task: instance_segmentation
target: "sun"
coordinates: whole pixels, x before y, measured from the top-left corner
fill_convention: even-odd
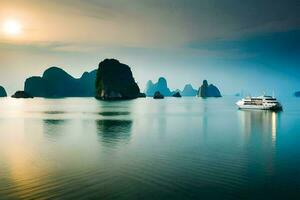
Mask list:
[[[11,20],[6,20],[3,24],[3,29],[4,33],[10,36],[12,36],[19,35],[22,31],[22,26],[20,22],[19,21],[10,19]]]

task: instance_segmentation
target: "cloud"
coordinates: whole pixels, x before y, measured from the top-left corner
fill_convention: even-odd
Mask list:
[[[90,47],[86,47],[78,46],[76,44],[60,42],[40,42],[24,43],[26,44],[20,43],[0,42],[0,53],[4,54],[10,52],[19,52],[20,54],[24,53],[29,54],[29,53],[34,54],[52,55],[59,54],[65,55],[70,54],[76,55],[77,54],[89,53]]]
[[[188,47],[195,49],[204,49],[208,51],[217,52],[235,51],[237,54],[232,56],[237,59],[240,59],[239,54],[246,53],[251,54],[253,58],[262,57],[269,57],[274,59],[278,58],[282,59],[287,57],[296,59],[300,53],[300,29],[298,30],[289,31],[283,32],[276,32],[260,34],[258,35],[239,38],[227,40],[225,39],[213,40],[194,42],[188,44]]]
[[[32,0],[4,0],[1,5],[3,13],[10,8],[10,10],[16,9],[18,13],[25,13],[21,16],[31,22],[27,24],[28,32],[26,41],[39,42],[64,42],[87,45],[94,44],[105,46],[116,45],[132,47],[147,47],[174,48],[179,47],[186,43],[194,41],[202,41],[214,39],[232,39],[247,35],[254,35],[259,33],[292,30],[300,26],[299,3],[295,0],[263,0],[246,0],[242,2],[235,0],[225,0],[221,1],[213,0],[154,0],[150,1],[146,0],[114,0],[110,1],[102,0],[54,0],[50,1]]]

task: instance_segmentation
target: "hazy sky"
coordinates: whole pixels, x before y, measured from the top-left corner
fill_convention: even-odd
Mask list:
[[[290,94],[296,89],[300,90],[300,0],[294,0],[137,0],[0,0],[0,83],[11,93],[18,89],[22,89],[24,80],[28,77],[34,75],[41,75],[44,70],[51,66],[60,66],[75,77],[79,77],[83,72],[95,69],[100,61],[106,58],[115,58],[131,66],[135,77],[142,89],[149,78],[156,81],[160,75],[166,77],[171,88],[182,88],[185,83],[190,83],[197,88],[205,78],[217,85],[223,92],[228,94],[238,92],[242,89],[247,92],[258,94],[265,90],[269,92],[273,89],[277,92]],[[21,30],[16,34],[10,34],[4,29],[8,21],[15,21]]]

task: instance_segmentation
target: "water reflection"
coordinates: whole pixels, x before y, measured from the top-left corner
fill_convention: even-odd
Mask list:
[[[59,137],[63,134],[66,122],[67,122],[67,120],[57,119],[44,119],[43,122],[43,127],[44,131],[43,131],[49,138],[54,139]]]
[[[101,142],[105,144],[115,144],[121,142],[127,142],[130,140],[132,125],[133,124],[132,120],[118,120],[108,119],[105,119],[101,120],[97,120],[96,123],[98,135],[101,136]]]
[[[261,139],[265,139],[265,142],[270,141],[274,144],[276,143],[277,128],[277,124],[278,118],[280,113],[268,111],[241,111],[240,114],[241,121],[242,127],[244,133],[247,138],[251,138],[256,133],[260,134]]]
[[[155,101],[151,99],[137,99],[136,105],[133,100],[131,107],[125,102],[108,103],[84,98],[80,100],[66,99],[62,102],[50,99],[40,100],[35,98],[33,103],[25,101],[20,113],[19,108],[13,111],[17,113],[4,118],[2,112],[0,122],[0,199],[116,199],[120,198],[129,199],[144,198],[151,199],[197,199],[200,195],[207,199],[240,199],[260,197],[281,197],[287,199],[298,191],[299,181],[299,132],[299,109],[276,113],[261,111],[237,111],[232,105],[232,100],[225,97],[217,105],[214,100],[190,100],[185,98],[173,100]],[[186,104],[191,106],[192,110],[185,109]],[[27,109],[35,112],[22,112]],[[60,114],[59,110],[67,110]],[[3,110],[8,106],[2,105]]]
[[[43,111],[41,112],[37,112],[40,113],[53,115],[58,114],[65,114],[68,112],[62,111]]]
[[[208,131],[208,115],[207,117],[208,113],[207,110],[207,106],[208,105],[204,104],[203,112],[202,121],[202,128],[204,139],[207,139]]]
[[[246,153],[251,161],[249,165],[249,172],[253,168],[257,168],[257,169],[261,168],[266,173],[271,175],[274,174],[274,165],[276,153],[276,145],[278,120],[280,113],[273,112],[269,111],[240,111],[240,115],[242,127],[242,132],[244,136],[245,140],[245,149],[247,149]],[[261,163],[258,165],[255,163]]]
[[[12,120],[7,120],[5,124],[0,129],[1,134],[0,145],[0,160],[1,166],[0,172],[3,172],[0,177],[0,199],[25,199],[26,194],[30,194],[33,188],[36,188],[40,186],[42,181],[42,177],[49,172],[47,167],[46,169],[41,162],[43,159],[38,148],[35,144],[41,141],[41,128],[39,125],[38,120],[26,119],[16,119]],[[8,195],[7,197],[5,191],[9,191]]]
[[[272,141],[275,145],[276,140],[277,126],[277,117],[275,112],[272,112]]]
[[[105,112],[98,112],[99,115],[104,116],[117,116],[126,115],[130,115],[130,112],[117,112],[107,111]]]

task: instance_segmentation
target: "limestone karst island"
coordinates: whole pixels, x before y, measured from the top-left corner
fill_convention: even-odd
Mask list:
[[[24,85],[24,90],[17,91],[12,97],[15,98],[31,98],[36,97],[53,98],[76,97],[94,97],[100,100],[128,100],[143,97],[156,97],[156,99],[160,99],[165,96],[168,97],[179,97],[183,96],[188,97],[221,97],[221,94],[218,88],[212,84],[208,85],[208,83],[205,79],[198,90],[194,89],[191,84],[186,84],[182,92],[178,89],[171,91],[168,87],[166,78],[160,77],[157,83],[154,84],[150,79],[146,85],[145,93],[141,92],[139,87],[134,78],[131,70],[129,66],[120,62],[115,59],[105,59],[99,63],[98,69],[90,72],[84,72],[80,78],[74,78],[62,69],[58,67],[51,67],[46,70],[45,71],[42,76],[33,76],[26,79]],[[1,87],[0,90],[2,96],[6,96],[5,88]]]

